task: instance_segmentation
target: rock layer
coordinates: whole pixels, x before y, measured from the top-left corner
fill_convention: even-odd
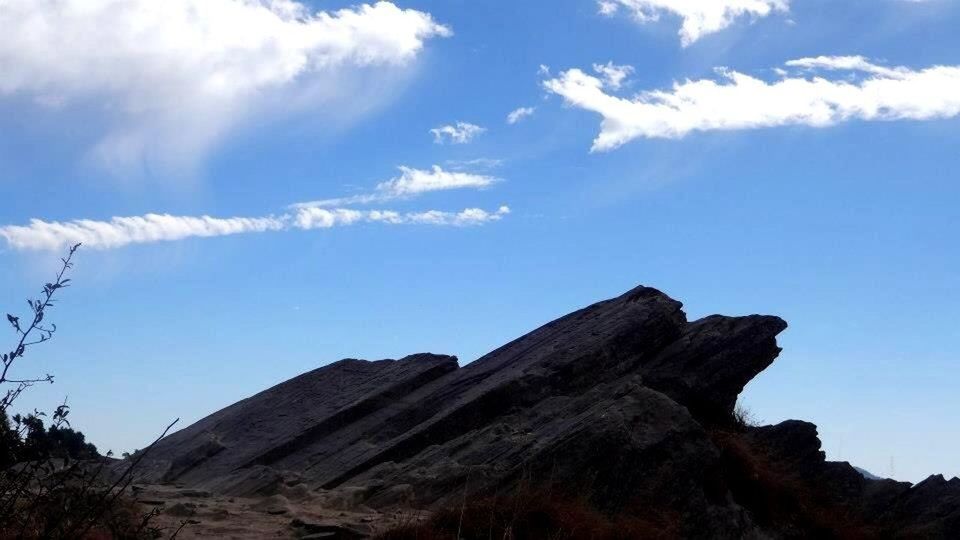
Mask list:
[[[802,536],[831,527],[803,513],[809,506],[840,508],[847,523],[891,530],[913,530],[942,535],[957,532],[959,482],[933,479],[915,487],[890,481],[867,481],[847,464],[825,462],[814,425],[797,422],[751,429],[735,425],[732,409],[747,382],[771,364],[780,352],[775,337],[787,327],[782,319],[766,316],[729,317],[716,315],[688,323],[679,303],[653,288],[641,287],[562,317],[460,368],[454,357],[425,354],[373,362],[346,360],[306,373],[218,412],[161,441],[150,453],[152,480],[173,482],[226,494],[271,494],[294,485],[340,500],[377,507],[442,505],[470,493],[507,492],[521,482],[547,483],[585,496],[604,512],[628,512],[643,505],[681,516],[683,536],[729,538]],[[756,493],[775,488],[757,482],[756,459],[765,464],[764,475],[778,474],[798,490],[814,480],[830,489],[812,502],[789,502],[777,509],[765,508]],[[922,522],[908,516],[927,515]]]

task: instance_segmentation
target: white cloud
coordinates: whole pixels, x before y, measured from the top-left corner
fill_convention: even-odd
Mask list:
[[[456,122],[456,125],[445,125],[429,130],[434,137],[434,143],[441,144],[448,142],[455,144],[463,144],[471,142],[477,136],[485,132],[486,128],[467,122]]]
[[[389,210],[358,210],[346,208],[301,208],[290,214],[255,218],[224,218],[181,216],[162,214],[128,217],[115,217],[108,221],[80,220],[65,222],[51,222],[35,219],[25,226],[0,226],[0,235],[11,248],[18,250],[44,250],[61,251],[74,244],[81,243],[88,248],[101,250],[118,248],[132,244],[140,244],[179,240],[192,237],[209,237],[275,231],[324,229],[361,223],[382,223],[392,225],[466,226],[481,225],[500,220],[510,212],[509,207],[501,206],[498,210],[490,212],[477,208],[469,208],[459,212],[430,211],[401,213]]]
[[[594,71],[599,74],[602,78],[606,87],[612,90],[619,90],[627,77],[634,72],[634,67],[626,65],[617,65],[609,62],[606,64],[593,64]]]
[[[94,153],[110,165],[129,166],[151,158],[179,162],[195,161],[254,110],[295,102],[309,107],[357,101],[356,88],[372,86],[354,79],[380,81],[414,59],[429,38],[451,35],[451,30],[435,22],[429,14],[380,2],[335,11],[311,13],[304,4],[291,0],[3,0],[0,9],[0,98],[25,97],[42,108],[96,112],[97,126],[83,125],[96,140]]]
[[[143,216],[127,217],[115,217],[108,221],[80,220],[65,222],[49,222],[33,218],[28,226],[0,226],[0,237],[4,238],[10,247],[20,250],[62,250],[67,246],[79,243],[95,249],[107,249],[120,247],[130,244],[178,240],[190,237],[209,237],[279,230],[286,228],[286,219],[282,217],[244,218],[225,218],[175,216],[167,214],[148,214]]]
[[[789,0],[598,0],[599,13],[606,16],[612,16],[622,8],[626,9],[639,23],[648,23],[658,21],[661,15],[667,14],[679,17],[683,21],[679,33],[682,45],[687,46],[695,42],[703,36],[723,30],[741,18],[759,18],[768,16],[775,11],[789,11]]]
[[[389,194],[392,197],[405,197],[435,191],[468,188],[481,188],[488,187],[498,179],[493,177],[462,172],[445,171],[440,167],[435,165],[430,171],[415,169],[407,167],[400,167],[402,174],[398,177],[382,183],[377,186],[377,191]]]
[[[19,250],[62,250],[78,242],[94,249],[110,249],[136,244],[178,240],[193,237],[208,237],[295,229],[310,230],[365,223],[382,223],[392,225],[431,225],[460,226],[479,225],[500,220],[511,211],[506,205],[495,211],[470,208],[457,212],[435,210],[408,212],[388,210],[360,210],[344,206],[411,198],[430,192],[460,189],[484,189],[501,180],[495,177],[458,171],[447,171],[438,166],[425,170],[400,166],[400,175],[377,185],[373,193],[335,199],[327,199],[290,205],[286,213],[261,217],[218,218],[207,216],[179,216],[151,213],[143,216],[117,217],[104,221],[82,219],[63,222],[34,219],[27,225],[0,226],[0,236],[11,248]]]
[[[602,119],[600,132],[593,144],[593,151],[609,151],[637,138],[681,138],[695,131],[754,129],[792,125],[824,127],[852,120],[926,120],[960,116],[960,66],[935,66],[918,70],[902,67],[888,68],[871,63],[861,57],[838,57],[801,58],[786,63],[789,68],[802,68],[802,73],[792,75],[788,72],[778,80],[768,81],[727,69],[718,69],[718,79],[688,80],[676,83],[668,90],[645,91],[630,99],[605,93],[603,81],[578,69],[571,69],[543,83],[547,91],[560,95],[570,105],[601,114]],[[808,74],[815,70],[840,71],[843,76],[828,80],[823,74]]]
[[[373,193],[364,194],[341,198],[327,199],[294,204],[293,208],[320,207],[326,207],[355,204],[366,204],[413,197],[419,195],[430,192],[460,189],[480,189],[488,187],[500,180],[492,176],[475,174],[461,171],[447,171],[438,166],[434,165],[431,170],[416,169],[404,166],[399,167],[401,175],[377,185]]]
[[[313,207],[299,208],[295,218],[296,227],[307,230],[354,224],[360,222],[383,223],[393,225],[472,226],[498,221],[511,212],[508,206],[502,206],[496,211],[491,212],[477,208],[470,208],[457,212],[449,212],[434,210],[404,213],[387,210],[372,210],[362,211],[343,209],[332,209]]]
[[[891,68],[877,65],[872,63],[863,56],[820,56],[813,58],[803,58],[786,62],[785,66],[801,68],[811,71],[815,71],[819,69],[842,71],[859,71],[878,75],[889,78],[899,78],[910,74],[910,70],[903,67],[897,67]]]
[[[365,212],[352,209],[338,208],[329,209],[323,208],[300,208],[293,217],[293,221],[296,227],[306,230],[321,228],[330,228],[342,225],[351,225],[364,220]]]
[[[500,159],[483,157],[464,160],[447,160],[445,164],[455,171],[462,171],[466,169],[483,169],[488,170],[497,168],[503,165],[504,160]]]
[[[526,118],[533,115],[536,109],[535,107],[521,107],[512,111],[508,114],[506,119],[507,123],[512,125],[517,123]]]
[[[477,208],[469,208],[459,212],[455,213],[432,211],[406,214],[409,222],[417,224],[440,225],[465,226],[479,225],[499,220],[510,213],[509,207],[505,206],[500,206],[496,212],[490,212]]]
[[[610,0],[598,0],[598,12],[603,15],[610,16],[614,14],[618,11],[619,5],[616,1]]]

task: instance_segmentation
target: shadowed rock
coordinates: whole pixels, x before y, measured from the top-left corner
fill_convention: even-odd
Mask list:
[[[868,481],[847,464],[826,462],[814,425],[795,421],[759,428],[736,427],[732,409],[745,385],[779,356],[776,336],[786,328],[784,320],[769,316],[728,317],[716,315],[688,323],[679,303],[653,288],[639,287],[615,298],[595,304],[549,323],[461,368],[454,357],[425,354],[374,362],[344,360],[304,374],[222,410],[165,439],[151,452],[148,480],[174,482],[223,494],[276,494],[294,487],[313,490],[330,505],[388,508],[394,506],[438,507],[472,495],[509,493],[523,483],[546,484],[584,499],[606,512],[654,511],[680,517],[683,536],[721,538],[809,537],[837,531],[836,523],[852,524],[857,535],[908,530],[943,538],[957,531],[959,482],[933,478],[915,487],[893,481]]]
[[[781,351],[775,339],[787,326],[786,322],[777,317],[766,316],[728,317],[713,315],[687,325],[680,337],[644,366],[642,372],[647,385],[663,391],[701,417],[721,421],[733,413],[737,398],[747,383],[771,364]]]
[[[357,360],[344,360],[299,376],[217,412],[184,429],[165,438],[153,450],[150,457],[170,463],[161,480],[200,485],[257,465],[268,465],[297,454],[314,441],[323,438],[384,407],[389,407],[429,381],[457,369],[456,357],[423,354],[410,356],[398,361],[388,360],[372,362]]]

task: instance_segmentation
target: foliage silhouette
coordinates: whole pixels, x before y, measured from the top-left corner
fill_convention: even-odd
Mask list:
[[[47,311],[54,306],[56,293],[70,286],[71,279],[64,277],[73,266],[73,257],[81,245],[71,247],[54,280],[45,284],[39,296],[27,300],[31,313],[23,318],[7,313],[6,318],[16,334],[16,344],[9,352],[1,354],[0,387],[0,539],[25,538],[63,539],[108,538],[138,539],[163,537],[164,532],[150,523],[157,513],[156,508],[143,515],[136,502],[127,496],[135,471],[157,441],[167,433],[177,421],[172,422],[154,443],[122,462],[111,458],[111,453],[101,457],[94,445],[88,443],[82,433],[73,429],[67,419],[71,409],[65,402],[56,408],[50,418],[50,426],[44,426],[45,413],[37,411],[27,415],[9,414],[11,407],[26,390],[38,383],[53,383],[53,376],[18,378],[12,377],[12,369],[32,347],[53,339],[57,326],[47,322]]]

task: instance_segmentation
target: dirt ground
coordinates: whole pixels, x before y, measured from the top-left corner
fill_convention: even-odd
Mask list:
[[[426,517],[417,511],[397,510],[385,513],[361,506],[355,506],[325,499],[322,495],[305,492],[298,492],[259,498],[228,497],[212,495],[204,491],[167,486],[135,485],[134,492],[136,499],[145,512],[155,509],[160,513],[151,522],[163,528],[167,536],[186,522],[177,539],[199,538],[248,539],[275,538],[332,539],[366,538],[393,526],[417,521]]]

